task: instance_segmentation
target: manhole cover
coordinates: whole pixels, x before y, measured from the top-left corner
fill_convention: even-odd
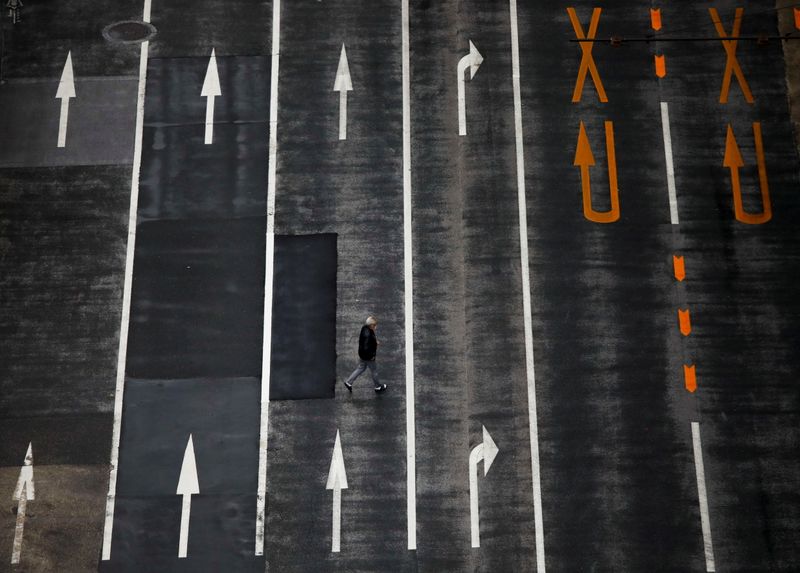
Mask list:
[[[155,27],[149,23],[138,21],[121,21],[109,25],[104,28],[102,33],[104,38],[110,42],[121,43],[140,43],[150,39],[155,35],[156,31]]]

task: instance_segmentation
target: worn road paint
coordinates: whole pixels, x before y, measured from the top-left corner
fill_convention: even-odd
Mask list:
[[[101,560],[110,560],[118,467],[127,353],[134,257],[136,238],[136,231],[141,163],[145,90],[149,41],[143,41],[140,47],[140,54],[133,161],[132,169],[127,242],[119,340],[114,405],[114,413],[110,462],[109,482],[104,523],[103,544]],[[143,15],[143,22],[150,22],[151,0],[145,0]]]
[[[673,255],[673,266],[674,274],[675,278],[679,281],[683,281],[686,277],[685,266],[685,260],[683,256]]]
[[[745,165],[733,132],[732,126],[728,124],[726,140],[726,148],[722,166],[730,168],[731,185],[733,194],[735,216],[738,221],[747,224],[762,224],[768,222],[772,216],[771,206],[761,130],[760,122],[753,122],[754,139],[762,203],[762,213],[752,214],[745,211],[743,204],[739,169]]]
[[[477,465],[480,461],[484,461],[484,476],[486,476],[499,450],[487,429],[483,425],[483,441],[472,449],[469,456],[469,476],[470,498],[471,538],[471,543],[473,548],[480,548],[479,513],[479,505],[477,471]]]
[[[470,49],[469,53],[460,59],[457,65],[457,82],[458,104],[459,136],[467,135],[466,120],[465,81],[464,75],[467,68],[469,67],[470,73],[470,79],[472,79],[483,61],[483,57],[477,49],[470,39],[469,44]]]
[[[522,123],[521,86],[518,21],[516,0],[509,0],[512,55],[512,79],[514,106],[515,132],[516,176],[517,181],[522,289],[528,409],[529,435],[531,454],[532,488],[534,508],[536,554],[537,558],[537,573],[545,573],[545,554],[543,516],[541,494],[538,423],[534,353],[533,346],[530,264],[528,238],[526,189],[525,182],[524,147]]]
[[[339,140],[346,140],[347,136],[347,92],[352,91],[353,89],[346,52],[344,43],[342,46],[333,91],[339,92]]]
[[[587,73],[590,73],[600,101],[606,103],[608,99],[600,77],[592,54],[593,42],[580,42],[579,44],[582,54],[578,75],[571,102],[576,103],[581,100],[584,85]],[[601,12],[601,8],[594,8],[591,17],[588,31],[585,35],[582,26],[573,7],[568,7],[567,11],[577,39],[582,40],[593,40],[596,36],[597,29]]]
[[[679,217],[673,155],[669,114],[669,107],[667,102],[660,102],[661,111],[662,133],[664,145],[668,192],[671,225],[679,225]]]
[[[723,26],[716,8],[709,8],[710,15],[718,35],[722,39],[722,43],[727,55],[725,68],[719,102],[724,103],[728,102],[732,76],[735,75],[746,101],[751,104],[755,102],[749,86],[744,76],[736,55],[738,40],[725,40],[728,36]],[[736,8],[731,37],[738,37],[740,33],[743,12],[743,8]]]
[[[273,0],[270,102],[268,175],[267,190],[267,220],[265,264],[264,313],[263,332],[259,448],[259,461],[256,518],[255,555],[263,555],[265,534],[265,519],[268,435],[271,351],[272,317],[274,262],[275,198],[276,189],[278,98],[278,85],[280,42],[280,16],[281,4],[280,0]]]
[[[684,365],[684,383],[685,389],[691,393],[695,392],[697,388],[696,373],[696,365]]]
[[[336,553],[340,552],[341,540],[341,489],[348,489],[348,485],[342,450],[339,430],[337,430],[328,477],[325,489],[333,491],[332,514],[332,538],[331,552]]]
[[[589,168],[596,163],[590,147],[584,124],[581,120],[579,127],[579,132],[574,161],[574,165],[580,167],[584,216],[591,221],[599,223],[612,223],[620,219],[620,211],[613,127],[613,122],[604,121],[605,129],[610,198],[610,209],[605,212],[596,211],[592,206],[590,175]]]
[[[215,53],[215,49],[212,48],[212,52],[209,61],[201,92],[201,97],[207,97],[205,127],[205,139],[204,143],[207,145],[213,143],[214,111],[214,105],[215,97],[222,95]]]
[[[187,556],[187,552],[191,505],[191,496],[200,493],[192,435],[190,434],[184,454],[182,465],[176,490],[176,494],[182,496],[182,509],[180,527],[178,558],[184,558]]]
[[[692,422],[691,424],[698,495],[699,500],[706,567],[706,572],[712,572],[716,571],[710,522],[702,451],[702,447],[699,422]]]
[[[66,59],[55,98],[61,99],[61,103],[57,147],[64,148],[66,144],[66,139],[70,99],[76,97],[73,68],[71,56],[71,51],[69,51]]]
[[[11,564],[17,564],[20,562],[27,506],[27,502],[35,500],[35,489],[33,469],[33,460],[32,445],[30,442],[21,468],[17,483],[12,497],[12,501],[18,501],[14,538],[12,547]]]

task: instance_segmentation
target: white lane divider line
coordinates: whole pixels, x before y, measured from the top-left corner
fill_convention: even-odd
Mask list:
[[[457,65],[457,82],[458,104],[459,135],[463,136],[467,134],[466,121],[465,80],[465,72],[468,66],[470,70],[470,79],[472,79],[483,61],[483,57],[470,39],[469,44],[470,49],[469,53],[460,59]]]
[[[57,147],[64,148],[66,144],[66,139],[70,99],[76,97],[71,51],[69,51],[64,66],[55,98],[61,100],[61,104],[58,136]]]
[[[144,106],[149,41],[144,41],[140,47],[140,57],[135,132],[128,228],[128,235],[121,316],[116,379],[112,441],[110,460],[109,488],[107,496],[103,539],[102,560],[110,560],[118,467],[127,352],[134,256],[136,237],[136,229],[142,149]],[[143,22],[150,22],[151,0],[145,0]]]
[[[417,550],[416,531],[416,475],[415,452],[415,399],[413,315],[413,257],[411,187],[410,68],[409,0],[402,0],[401,16],[402,22],[402,90],[403,112],[403,195],[404,213],[403,217],[404,235],[404,317],[405,339],[406,433],[407,491],[407,538],[409,550]]]
[[[541,492],[537,410],[532,325],[531,284],[530,276],[524,160],[520,84],[520,65],[517,8],[517,0],[509,0],[512,50],[512,77],[514,102],[517,180],[519,209],[522,287],[527,383],[529,426],[529,434],[531,453],[533,501],[534,507],[536,555],[538,573],[545,573],[545,554]]]
[[[222,95],[215,53],[215,49],[212,50],[202,88],[201,93],[201,97],[207,97],[205,128],[205,138],[204,143],[209,146],[213,141],[214,113],[214,105],[215,97]]]
[[[471,544],[472,548],[480,548],[479,506],[477,464],[482,460],[484,464],[484,476],[486,476],[499,450],[487,429],[483,425],[483,441],[472,449],[469,456],[469,480],[470,502],[471,534]]]
[[[347,92],[352,91],[353,89],[346,52],[344,43],[342,46],[333,91],[340,93],[339,102],[339,140],[347,140]]]
[[[671,137],[668,102],[661,102],[661,113],[662,129],[665,153],[668,190],[671,224],[675,225],[679,225],[679,219],[676,190],[672,143]]]
[[[337,429],[336,437],[328,476],[326,486],[326,490],[333,490],[332,515],[332,545],[331,552],[336,553],[340,552],[341,538],[341,490],[348,489],[348,485],[342,450],[339,430]]]
[[[255,549],[255,555],[263,555],[265,538],[265,521],[267,470],[267,456],[268,440],[271,351],[274,255],[275,205],[277,158],[278,89],[280,41],[280,15],[281,5],[280,0],[273,0],[272,29],[270,103],[268,175],[267,190],[267,220],[265,265],[264,312],[262,356],[259,455]]]
[[[191,496],[200,493],[195,454],[193,444],[192,436],[190,433],[186,447],[176,490],[176,494],[182,496],[182,509],[180,526],[178,558],[187,558],[188,539],[191,507]]]
[[[21,555],[27,506],[27,502],[35,500],[35,488],[33,470],[33,461],[32,444],[29,443],[25,458],[19,474],[18,480],[11,500],[18,502],[14,537],[12,548],[11,565],[19,564]]]
[[[707,496],[700,430],[698,421],[691,423],[696,476],[701,519],[701,523],[704,545],[704,549],[707,572],[716,572],[715,564]]]

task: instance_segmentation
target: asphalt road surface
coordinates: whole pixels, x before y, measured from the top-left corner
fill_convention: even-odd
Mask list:
[[[679,7],[648,2],[509,2],[402,0],[31,2],[16,25],[4,17],[0,94],[0,486],[7,510],[0,515],[0,570],[65,572],[374,571],[754,572],[800,570],[800,312],[799,159],[789,118],[781,41],[755,39],[778,34],[775,6],[767,1],[691,3]],[[369,314],[377,317],[379,394],[367,371],[348,392],[343,383],[358,364],[358,332]],[[148,42],[105,40],[104,27],[123,21],[150,23]]]

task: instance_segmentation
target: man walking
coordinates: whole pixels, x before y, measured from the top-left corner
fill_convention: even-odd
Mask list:
[[[379,382],[376,364],[376,357],[377,347],[380,343],[377,338],[376,331],[378,322],[373,316],[369,316],[361,330],[359,338],[359,347],[358,351],[359,363],[357,367],[350,376],[344,383],[348,391],[352,392],[352,385],[355,380],[369,368],[374,384],[374,388],[376,392],[384,392],[388,386]]]

